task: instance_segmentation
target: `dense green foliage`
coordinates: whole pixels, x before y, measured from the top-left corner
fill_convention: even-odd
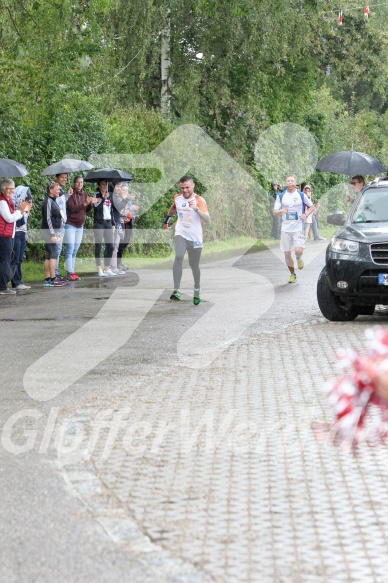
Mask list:
[[[0,0],[0,157],[14,158],[24,163],[30,171],[28,178],[37,199],[43,196],[44,182],[40,174],[43,168],[67,154],[87,159],[93,154],[112,153],[146,153],[151,151],[179,125],[189,123],[199,125],[267,190],[271,179],[255,166],[254,147],[261,133],[273,124],[290,121],[306,127],[316,138],[320,157],[335,151],[352,148],[370,153],[388,164],[388,139],[382,130],[388,117],[387,35],[384,26],[387,9],[384,5],[372,6],[369,22],[363,19],[363,6],[354,0],[347,0],[343,26],[337,24],[338,7],[333,0],[191,0],[65,0],[50,2],[46,0]],[[258,195],[251,202],[253,215],[238,223],[220,207],[209,233],[210,237],[226,236],[232,227],[251,235],[263,221],[268,209]],[[171,114],[163,117],[160,112],[160,33],[169,21],[171,26]],[[157,228],[171,201],[170,191],[139,219],[138,228]],[[316,172],[310,179],[317,191],[323,193],[345,178]],[[158,175],[155,170],[132,169],[137,181],[158,181]],[[32,225],[38,225],[39,210],[36,206]]]

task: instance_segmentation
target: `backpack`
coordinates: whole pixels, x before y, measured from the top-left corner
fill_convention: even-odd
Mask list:
[[[297,190],[298,194],[299,194],[301,199],[303,212],[305,211],[304,197],[304,193],[303,193],[299,190]],[[279,199],[282,206],[282,199],[285,193],[286,193],[286,189],[284,189],[279,195]]]

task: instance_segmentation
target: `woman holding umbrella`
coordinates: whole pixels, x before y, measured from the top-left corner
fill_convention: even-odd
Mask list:
[[[95,241],[95,259],[98,270],[98,275],[101,277],[115,276],[115,274],[110,268],[111,261],[113,250],[113,236],[112,229],[114,225],[112,199],[108,189],[108,184],[107,180],[102,179],[97,182],[98,186],[97,191],[93,194],[96,201],[94,205],[94,225],[93,225]],[[104,271],[101,266],[101,254],[103,241],[104,243]]]

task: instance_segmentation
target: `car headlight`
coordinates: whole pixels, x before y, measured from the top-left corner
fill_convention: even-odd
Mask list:
[[[359,249],[359,243],[355,241],[337,238],[331,238],[331,249],[336,252],[343,253],[347,253],[354,254],[358,253]]]

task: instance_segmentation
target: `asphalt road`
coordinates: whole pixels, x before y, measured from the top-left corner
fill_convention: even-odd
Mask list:
[[[271,332],[289,329],[292,324],[300,325],[322,321],[315,297],[316,280],[324,262],[325,243],[310,243],[307,250],[305,270],[298,272],[297,284],[288,285],[288,273],[280,254],[275,251],[248,252],[241,257],[203,262],[202,279],[203,301],[198,307],[191,303],[191,276],[186,268],[182,302],[169,302],[171,273],[169,269],[131,272],[128,276],[101,281],[91,276],[56,290],[35,284],[30,291],[0,299],[1,341],[1,415],[2,437],[0,452],[0,580],[8,583],[41,582],[117,582],[145,583],[165,580],[154,565],[144,559],[144,555],[117,543],[102,521],[96,519],[94,509],[82,499],[61,470],[49,421],[81,414],[92,404],[114,409],[123,391],[123,385],[135,388],[146,386],[178,365],[199,369],[202,363],[210,368],[219,354],[228,347]],[[359,318],[359,322],[377,322],[374,316]]]

